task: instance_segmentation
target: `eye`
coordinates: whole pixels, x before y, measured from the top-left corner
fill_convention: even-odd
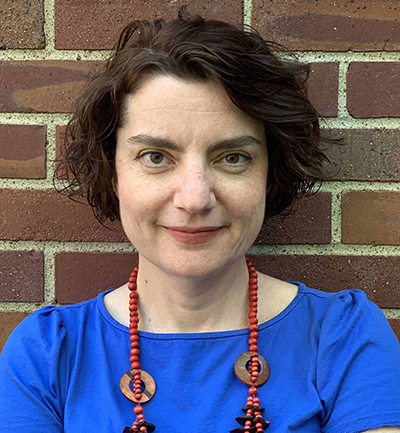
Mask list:
[[[169,159],[163,154],[159,152],[151,151],[153,152],[146,152],[138,156],[137,159],[142,159],[145,165],[150,166],[162,166],[168,163]]]
[[[249,159],[250,158],[246,156],[238,153],[232,153],[234,154],[230,154],[224,157],[225,161],[229,164],[231,164],[235,165],[247,162]]]

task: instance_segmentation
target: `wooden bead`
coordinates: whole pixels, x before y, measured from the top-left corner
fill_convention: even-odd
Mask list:
[[[143,407],[138,405],[133,409],[135,410],[133,410],[136,415],[142,414],[143,412]]]
[[[150,400],[154,395],[156,391],[156,385],[154,380],[150,374],[143,370],[139,370],[141,371],[130,369],[121,377],[120,384],[121,391],[125,397],[131,401],[138,403],[144,403]],[[136,399],[135,395],[130,388],[130,384],[132,380],[137,378],[136,372],[139,373],[139,376],[144,386],[144,391],[140,395],[140,400]]]
[[[234,366],[234,370],[237,377],[244,383],[250,386],[252,385],[251,376],[249,372],[246,367],[249,361],[252,361],[253,353],[251,352],[243,352],[236,360]],[[268,380],[270,373],[269,365],[265,358],[259,354],[258,356],[259,370],[259,374],[255,383],[256,386],[261,386]],[[251,406],[253,404],[253,400],[249,397],[247,401],[248,406]]]
[[[249,348],[250,351],[253,352],[258,352],[258,347],[255,345],[251,345]]]
[[[256,395],[258,391],[256,387],[252,386],[249,388],[249,394],[254,395]]]

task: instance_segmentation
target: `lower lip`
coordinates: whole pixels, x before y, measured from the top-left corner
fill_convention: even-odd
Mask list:
[[[182,243],[191,244],[199,244],[204,243],[213,239],[219,234],[222,228],[214,230],[191,233],[175,230],[167,228],[166,229],[171,236],[178,241]]]

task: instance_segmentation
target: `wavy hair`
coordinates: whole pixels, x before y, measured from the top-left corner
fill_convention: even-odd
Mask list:
[[[272,216],[284,213],[288,214],[295,200],[304,195],[310,195],[316,192],[314,186],[321,184],[324,161],[329,161],[323,150],[323,144],[333,140],[321,138],[317,112],[307,97],[306,82],[310,67],[295,60],[285,60],[273,52],[282,51],[283,47],[273,42],[264,40],[252,27],[244,31],[233,25],[223,22],[190,15],[183,6],[178,13],[178,18],[168,22],[159,19],[152,22],[135,20],[123,29],[115,50],[101,71],[92,75],[75,103],[73,114],[67,126],[62,158],[58,162],[56,174],[63,173],[67,184],[58,192],[66,192],[69,197],[85,196],[99,222],[119,220],[119,202],[112,185],[115,176],[116,130],[124,124],[125,103],[127,95],[134,93],[146,78],[156,75],[168,75],[188,81],[202,81],[213,80],[221,84],[234,104],[246,113],[264,125],[267,141],[269,164],[267,187],[265,221]]]

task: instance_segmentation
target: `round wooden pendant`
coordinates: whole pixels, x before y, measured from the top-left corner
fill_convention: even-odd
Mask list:
[[[154,380],[150,374],[143,370],[139,370],[140,372],[140,378],[145,388],[142,393],[142,397],[140,403],[145,403],[151,399],[154,395],[156,390],[156,384]],[[120,382],[120,388],[124,396],[131,401],[138,403],[140,402],[136,400],[133,392],[130,387],[130,384],[134,378],[134,372],[137,370],[129,370],[122,375]]]
[[[239,380],[246,384],[250,386],[252,385],[251,376],[246,367],[247,363],[252,360],[252,352],[248,351],[241,354],[236,360],[234,365],[234,369],[235,373]],[[255,386],[260,386],[264,384],[268,379],[270,375],[270,370],[269,365],[265,358],[260,354],[258,354],[258,361],[260,368],[259,375],[255,383]]]

